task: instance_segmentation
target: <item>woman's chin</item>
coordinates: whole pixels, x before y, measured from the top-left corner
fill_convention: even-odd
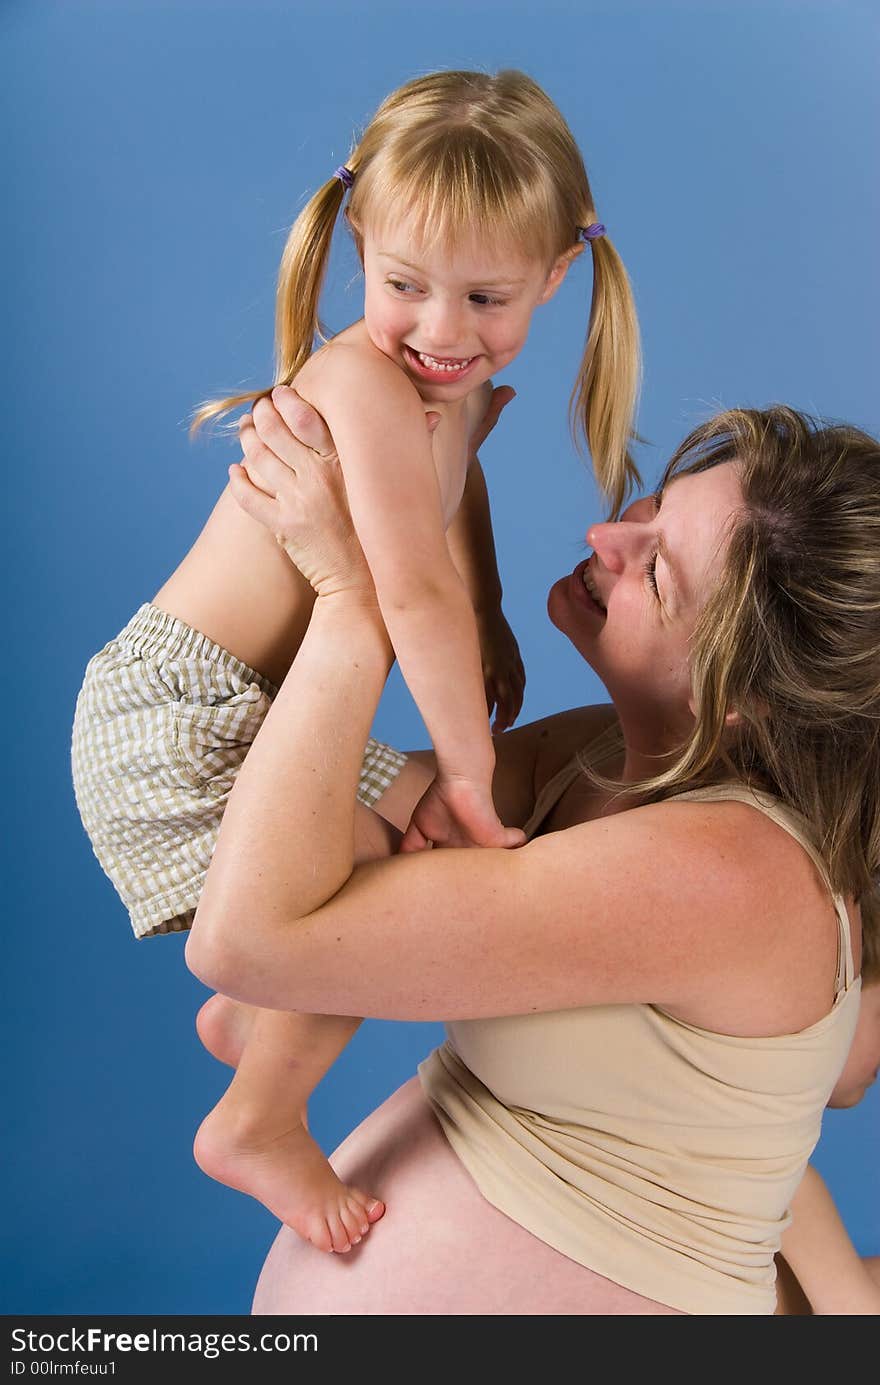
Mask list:
[[[547,599],[547,614],[552,624],[566,637],[581,656],[592,665],[592,654],[594,643],[589,632],[585,631],[583,619],[577,620],[578,612],[573,609],[570,586],[572,577],[568,575],[557,580],[550,589]]]
[[[550,588],[547,599],[547,614],[552,624],[563,633],[567,633],[564,626],[564,598],[561,590],[568,579],[560,578]]]
[[[574,624],[577,613],[572,594],[572,586],[573,574],[569,573],[561,576],[553,583],[548,593],[547,602],[548,613],[552,622],[560,629],[565,626],[566,630]]]

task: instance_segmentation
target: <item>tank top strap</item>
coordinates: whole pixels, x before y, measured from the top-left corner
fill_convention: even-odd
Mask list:
[[[854,979],[855,972],[852,951],[849,917],[843,896],[833,890],[826,864],[810,838],[808,826],[802,816],[773,795],[736,781],[730,781],[686,791],[672,796],[667,801],[697,800],[706,801],[736,800],[755,806],[797,841],[812,861],[826,885],[834,905],[838,923],[838,957],[835,996],[843,989],[848,990]]]
[[[538,793],[533,810],[523,829],[528,839],[532,837],[567,790],[583,772],[585,766],[598,764],[621,745],[620,724],[614,721],[584,748],[580,750],[547,781]]]

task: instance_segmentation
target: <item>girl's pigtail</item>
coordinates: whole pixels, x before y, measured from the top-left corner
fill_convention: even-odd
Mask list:
[[[333,232],[347,189],[335,175],[312,198],[297,218],[289,234],[281,259],[276,297],[275,360],[275,384],[290,384],[312,353],[316,336],[325,336],[319,318],[319,300],[330,252]],[[208,421],[226,414],[240,405],[255,401],[267,392],[264,388],[205,403],[195,412],[189,432],[192,436]]]
[[[611,502],[611,518],[617,518],[632,487],[641,485],[641,475],[628,450],[631,440],[639,438],[633,427],[641,377],[640,335],[632,290],[623,262],[606,235],[591,241],[593,260],[593,290],[587,338],[581,366],[570,401],[570,420],[576,446],[583,436],[589,448],[598,483]]]
[[[276,384],[289,384],[312,353],[316,336],[327,339],[319,318],[319,301],[330,253],[333,232],[347,189],[335,175],[309,202],[294,224],[284,249],[280,265],[276,301],[276,333],[275,338]],[[349,170],[353,175],[354,167],[349,163]]]

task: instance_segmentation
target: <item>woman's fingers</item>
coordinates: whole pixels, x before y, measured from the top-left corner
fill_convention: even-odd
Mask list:
[[[269,530],[274,529],[277,507],[277,501],[251,480],[245,466],[241,464],[232,464],[228,470],[230,490],[241,509]]]
[[[276,386],[270,396],[261,396],[254,404],[250,413],[243,415],[239,421],[239,434],[245,456],[245,465],[251,480],[268,494],[277,495],[291,480],[291,473],[305,476],[314,465],[316,457],[328,462],[335,459],[335,451],[329,431],[320,415],[292,389],[286,386]]]
[[[330,433],[321,415],[290,386],[278,385],[272,390],[271,399],[258,402],[271,403],[294,441],[324,457],[335,456],[335,447]],[[262,410],[258,419],[258,426],[261,430],[264,415]],[[266,441],[274,446],[272,438],[266,437]],[[272,422],[266,414],[267,425]]]
[[[475,429],[469,441],[472,454],[478,453],[484,442],[496,425],[501,413],[508,403],[515,397],[516,391],[510,386],[499,386],[494,389],[485,415]]]
[[[275,497],[295,480],[298,470],[303,471],[309,464],[311,454],[288,435],[287,459],[281,459],[271,444],[261,436],[256,427],[252,415],[243,415],[239,422],[239,437],[244,455],[244,465],[252,482],[269,495]]]

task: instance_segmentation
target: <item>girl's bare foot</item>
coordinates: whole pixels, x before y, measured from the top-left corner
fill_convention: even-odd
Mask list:
[[[279,1219],[320,1250],[341,1253],[351,1250],[385,1212],[384,1204],[355,1187],[348,1187],[337,1178],[327,1159],[301,1120],[281,1129],[271,1129],[267,1122],[240,1110],[226,1095],[202,1123],[194,1141],[194,1156],[201,1169],[211,1177],[256,1199]]]
[[[238,1066],[244,1046],[250,1032],[256,1011],[254,1007],[240,1003],[220,994],[215,994],[206,1001],[196,1016],[196,1029],[203,1046],[218,1060],[234,1068]]]

